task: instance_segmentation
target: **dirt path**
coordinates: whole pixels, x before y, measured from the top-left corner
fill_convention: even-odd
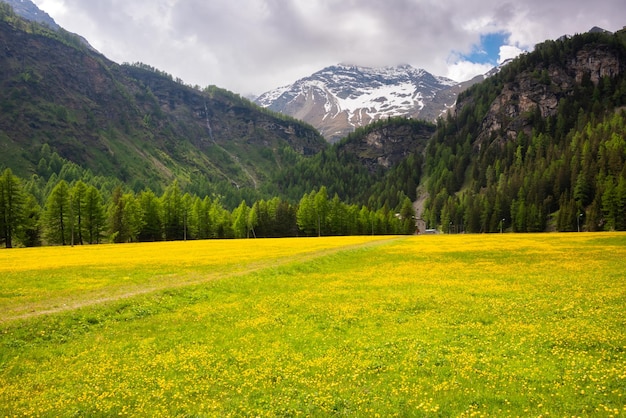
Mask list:
[[[422,219],[425,207],[425,203],[429,196],[424,186],[420,186],[418,190],[418,196],[417,200],[413,204],[417,220],[418,219]]]
[[[390,237],[390,238],[359,244],[321,250],[308,253],[289,256],[268,260],[254,261],[241,266],[237,270],[226,273],[205,274],[191,273],[176,274],[164,276],[152,283],[142,285],[130,286],[119,288],[110,293],[110,289],[102,289],[97,293],[82,294],[78,297],[52,300],[24,305],[19,311],[0,315],[0,324],[13,321],[76,310],[87,307],[118,301],[171,289],[176,289],[210,282],[214,280],[243,276],[251,273],[282,266],[296,262],[301,263],[321,258],[326,256],[357,249],[382,246],[403,238],[401,237]]]

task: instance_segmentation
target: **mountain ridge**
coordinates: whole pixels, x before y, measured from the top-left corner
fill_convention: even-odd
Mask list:
[[[389,116],[357,128],[332,146],[311,126],[256,105],[214,85],[200,90],[142,63],[117,65],[84,45],[77,36],[16,18],[4,6],[0,11],[0,70],[0,169],[7,167],[36,186],[41,203],[59,178],[71,182],[83,178],[102,187],[97,175],[111,175],[128,190],[182,190],[222,202],[230,208],[271,197],[285,198],[292,202],[317,189],[336,193],[336,199],[377,208],[391,216],[408,202],[424,202],[422,216],[428,227],[469,232],[573,230],[583,213],[587,229],[626,229],[626,189],[626,113],[626,31],[610,34],[595,32],[543,43],[495,71],[490,77],[480,76],[468,83],[476,83],[457,97],[454,89],[467,86],[446,85],[431,74],[420,95],[407,88],[399,103],[425,109],[424,96],[445,102],[449,92],[457,105],[435,124],[402,116]],[[395,113],[388,96],[376,96],[395,82],[414,85],[409,72],[425,77],[420,70],[403,67],[376,73],[353,66],[332,67],[320,78],[346,86],[336,96],[336,103],[360,103],[360,80],[369,79],[378,87],[369,91],[377,106]],[[332,104],[320,93],[320,103]]]
[[[423,69],[415,68],[407,64],[394,67],[380,67],[376,68],[342,64],[328,67],[288,85],[267,92],[255,99],[255,103],[275,111],[303,120],[316,127],[329,142],[335,142],[357,128],[380,119],[399,116],[434,120],[454,104],[456,94],[446,95],[441,92],[451,91],[460,84],[444,77],[435,76]]]
[[[30,0],[0,0],[0,1],[10,5],[16,14],[24,19],[46,25],[52,29],[57,30],[61,28],[49,14],[42,10]]]
[[[58,31],[17,18],[8,10],[2,9],[0,16],[0,42],[7,47],[0,49],[0,128],[1,144],[0,166],[10,166],[18,175],[26,177],[37,172],[39,149],[45,143],[62,157],[98,174],[116,173],[122,181],[134,183],[136,188],[149,186],[158,191],[176,178],[183,185],[202,178],[214,184],[223,184],[206,193],[231,193],[228,188],[234,185],[254,190],[270,177],[270,173],[280,164],[280,152],[285,146],[300,154],[313,154],[326,147],[326,143],[313,128],[299,121],[263,109],[233,93],[213,86],[200,90],[181,84],[168,75],[141,64],[119,65],[86,46],[79,37],[62,30]]]
[[[507,229],[516,232],[622,230],[626,228],[626,134],[626,29],[613,33],[597,30],[538,44],[533,52],[521,55],[496,74],[461,94],[454,112],[441,123],[426,149],[424,186],[425,208],[422,216],[428,226],[472,232],[495,232]]]

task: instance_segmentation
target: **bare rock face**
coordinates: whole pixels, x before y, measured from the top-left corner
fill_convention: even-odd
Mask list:
[[[461,85],[451,80],[433,75],[423,70],[406,65],[395,67],[373,68],[345,65],[335,65],[327,68],[287,86],[265,93],[255,100],[257,104],[304,121],[315,127],[330,142],[335,142],[356,129],[377,120],[400,116],[433,121],[454,106]]]
[[[505,85],[501,93],[494,101],[483,123],[483,137],[489,137],[494,132],[501,132],[503,137],[515,137],[519,129],[518,119],[524,114],[533,112],[538,107],[543,118],[555,114],[560,97],[558,90],[552,89],[547,85],[537,80],[530,74],[526,74],[517,78],[515,82]]]
[[[520,131],[530,134],[530,128],[527,122],[530,114],[539,111],[543,118],[556,115],[560,100],[570,94],[576,85],[580,85],[586,76],[593,84],[598,85],[604,76],[613,77],[625,71],[625,63],[620,61],[618,53],[606,46],[601,45],[596,47],[587,47],[579,51],[563,66],[552,64],[547,67],[538,67],[532,72],[526,71],[517,75],[513,81],[505,83],[501,92],[492,103],[490,108],[482,123],[481,135],[476,142],[479,148],[485,140],[495,134],[504,140],[508,138],[515,138]],[[465,104],[460,103],[457,109],[461,109]]]
[[[373,129],[364,136],[352,139],[340,144],[338,152],[354,155],[373,173],[381,169],[387,170],[395,166],[412,153],[423,150],[436,128],[435,126],[427,123],[414,121],[400,122],[384,126],[378,129]]]
[[[570,65],[575,72],[575,79],[577,83],[581,83],[584,75],[589,74],[592,82],[597,85],[604,76],[613,77],[618,75],[623,71],[624,63],[620,62],[613,51],[611,51],[606,47],[599,48],[580,50]]]

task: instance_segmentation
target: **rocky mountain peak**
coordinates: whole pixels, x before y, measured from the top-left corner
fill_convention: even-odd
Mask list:
[[[458,84],[448,78],[434,76],[425,70],[406,65],[375,68],[346,64],[337,64],[323,69],[290,85],[267,92],[254,101],[261,106],[301,119],[318,128],[324,137],[332,143],[356,129],[373,121],[389,117],[402,116],[434,120],[454,104],[456,93],[442,100],[441,92],[452,88]]]
[[[607,34],[611,33],[611,32],[597,26],[593,26],[589,31],[589,33],[603,33]]]
[[[65,30],[53,20],[54,19],[45,12],[38,8],[38,6],[30,0],[0,0],[0,1],[10,5],[12,8],[15,14],[23,19],[41,24],[55,31]],[[72,35],[78,38],[81,43],[93,51],[98,52],[95,48],[93,48],[87,40],[80,35],[71,33]]]
[[[43,24],[55,30],[60,28],[58,24],[45,12],[40,9],[30,0],[0,0],[10,5],[17,15],[27,20]]]

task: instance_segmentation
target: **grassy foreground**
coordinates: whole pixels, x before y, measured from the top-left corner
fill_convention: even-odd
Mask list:
[[[187,242],[0,251],[0,416],[324,416],[329,415],[386,416],[626,416],[626,233],[559,234],[436,236],[391,238],[369,237]]]

